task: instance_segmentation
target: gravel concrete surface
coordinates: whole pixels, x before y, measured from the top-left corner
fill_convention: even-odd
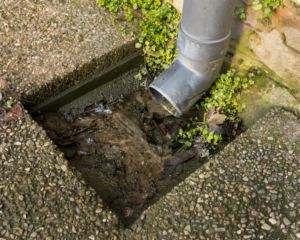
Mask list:
[[[0,172],[0,236],[5,239],[160,239],[300,239],[299,201],[300,173],[299,167],[300,135],[300,122],[290,113],[280,109],[275,109],[231,143],[221,152],[213,157],[204,165],[143,213],[138,221],[129,228],[125,230],[115,214],[108,209],[92,188],[86,185],[79,174],[68,168],[67,160],[32,118],[27,114],[24,119],[1,124],[0,131]]]
[[[80,174],[69,168],[67,161],[63,155],[26,111],[23,119],[18,121],[0,122],[0,239],[44,239],[48,240],[65,239],[185,239],[300,239],[299,199],[300,177],[299,163],[300,139],[300,122],[294,115],[281,109],[274,109],[262,119],[231,143],[220,153],[210,158],[208,162],[142,214],[139,220],[128,229],[124,229],[115,214],[109,210],[93,189],[86,185]],[[71,85],[104,68],[122,56],[134,51],[134,42],[136,37],[124,36],[118,32],[122,24],[111,25],[108,15],[100,12],[94,1],[56,1],[26,0],[22,1],[2,0],[0,4],[0,76],[18,92],[35,104]]]
[[[125,36],[120,31],[125,22],[119,21],[111,22],[112,17],[110,13],[101,11],[95,0],[27,0],[20,1],[9,0],[0,0],[0,79],[6,80],[17,93],[27,100],[28,106],[33,106],[79,82],[91,76],[137,51],[135,47],[138,37],[138,28],[132,23],[127,24]],[[129,34],[133,30],[133,35]]]
[[[300,122],[292,113],[279,109],[273,109],[266,117],[260,120],[218,154],[214,156],[202,167],[196,171],[148,210],[144,212],[142,218],[134,224],[130,236],[135,239],[173,239],[300,239],[300,220],[299,216],[300,202],[299,194],[300,182],[299,156],[300,148]]]

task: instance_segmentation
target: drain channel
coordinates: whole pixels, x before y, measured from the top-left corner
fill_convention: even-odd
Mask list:
[[[204,160],[193,159],[187,162],[173,166],[165,166],[166,161],[173,155],[184,151],[176,140],[179,130],[185,126],[190,118],[195,113],[191,112],[180,118],[174,117],[155,100],[147,87],[150,81],[149,76],[144,76],[140,82],[134,76],[144,68],[138,67],[101,86],[86,93],[86,83],[82,85],[83,91],[79,85],[66,92],[67,98],[61,94],[35,108],[35,120],[44,128],[48,135],[57,145],[69,161],[69,166],[73,167],[80,172],[87,183],[94,188],[107,205],[116,212],[125,226],[132,225],[142,212],[202,164]],[[78,97],[78,93],[85,93]],[[65,101],[58,101],[61,97]]]

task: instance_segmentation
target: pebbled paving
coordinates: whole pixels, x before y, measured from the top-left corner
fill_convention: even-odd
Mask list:
[[[299,160],[300,122],[293,114],[280,109],[274,109],[262,119],[231,143],[220,153],[210,158],[207,162],[142,214],[140,218],[129,229],[124,229],[117,217],[82,179],[80,174],[69,168],[65,157],[49,139],[46,134],[28,114],[21,120],[0,124],[0,239],[164,239],[300,239],[299,198],[300,179]]]
[[[48,98],[65,90],[69,87],[85,79],[130,55],[137,51],[135,44],[138,39],[138,29],[135,23],[127,23],[125,36],[120,31],[125,22],[118,21],[112,22],[112,17],[110,13],[101,11],[95,0],[26,0],[22,1],[2,0],[0,4],[0,80],[5,80],[24,100],[28,106],[33,106],[44,101]]]
[[[270,112],[218,154],[211,157],[205,165],[197,170],[154,205],[144,212],[136,223],[127,229],[122,226],[116,216],[84,181],[80,174],[70,169],[64,156],[25,110],[25,118],[18,121],[0,122],[0,239],[44,239],[48,240],[65,239],[232,239],[300,239],[299,197],[300,179],[299,161],[300,141],[300,129],[299,120],[289,112],[276,108]],[[134,46],[137,36],[122,35],[119,31],[124,23],[111,24],[109,13],[100,12],[94,1],[47,0],[24,1],[2,0],[0,4],[0,82],[4,81],[9,85],[30,104],[34,105],[101,70],[136,50]]]
[[[280,109],[272,109],[265,118],[260,120],[218,154],[214,156],[202,167],[196,171],[153,206],[144,213],[142,218],[133,225],[129,236],[135,239],[171,239],[300,239],[300,218],[299,214],[300,204],[300,172],[299,168],[300,162],[299,154],[300,150],[300,121],[292,114]]]

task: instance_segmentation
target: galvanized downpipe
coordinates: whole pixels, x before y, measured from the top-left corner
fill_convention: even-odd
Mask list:
[[[178,35],[178,42],[177,44],[179,52],[178,56],[174,61],[150,86],[150,90],[158,102],[167,110],[175,116],[179,117],[191,108],[201,97],[214,81],[220,70],[229,44],[231,31],[231,24],[234,10],[237,0],[185,0]]]

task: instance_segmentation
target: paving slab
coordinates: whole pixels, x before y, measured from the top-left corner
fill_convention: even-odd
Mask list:
[[[110,13],[101,11],[95,0],[26,0],[22,1],[4,0],[0,2],[0,79],[7,81],[16,92],[21,95],[26,106],[34,106],[80,82],[90,77],[113,64],[117,63],[126,57],[138,51],[135,47],[138,37],[138,27],[132,23],[127,23],[125,36],[120,31],[125,22],[119,21],[111,22],[112,17]]]
[[[143,217],[134,224],[129,235],[134,239],[154,239],[300,239],[300,218],[299,214],[300,200],[300,172],[299,168],[300,162],[299,154],[300,150],[300,122],[292,113],[279,109],[272,109],[269,113],[231,143],[222,151],[213,157],[199,169],[192,174],[158,202],[143,213]]]
[[[126,230],[119,221],[115,213],[111,211],[96,194],[92,188],[86,185],[80,174],[69,169],[67,160],[48,137],[45,132],[27,113],[23,120],[1,123],[0,128],[0,236],[4,239],[195,239],[298,239],[300,231],[299,203],[300,173],[299,167],[300,135],[300,122],[292,113],[279,109],[272,109],[270,113],[241,135],[218,154],[212,157],[204,165],[143,213],[138,221]]]
[[[300,141],[300,128],[299,121],[292,113],[279,109],[273,109],[263,118],[192,174],[165,196],[143,213],[138,221],[129,228],[125,229],[116,216],[84,181],[80,174],[69,168],[67,160],[42,129],[25,110],[23,119],[18,121],[0,122],[0,239],[132,239],[300,239],[299,197],[300,179],[299,161]],[[108,13],[101,12],[94,1],[64,0],[57,1],[27,0],[22,1],[4,0],[0,2],[1,25],[0,30],[0,78],[5,81],[32,106],[90,77],[135,52],[134,44],[138,36],[122,35],[119,31],[123,23],[112,24]]]

